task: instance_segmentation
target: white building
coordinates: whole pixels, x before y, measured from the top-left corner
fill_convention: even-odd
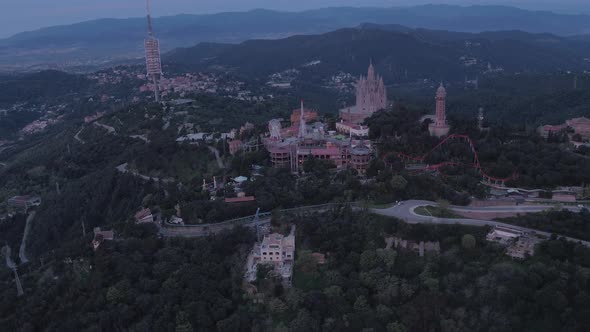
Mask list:
[[[523,232],[515,229],[505,227],[497,226],[486,236],[486,240],[500,243],[506,245],[510,243],[515,241],[523,235]]]
[[[265,236],[260,247],[260,258],[262,263],[282,263],[285,261],[294,260],[295,240],[294,235],[284,236],[280,234],[274,233]]]
[[[245,278],[248,282],[252,282],[256,280],[257,269],[259,264],[267,264],[273,266],[275,272],[281,276],[286,287],[290,287],[292,280],[295,252],[295,227],[293,226],[289,235],[286,236],[276,233],[265,235],[262,242],[255,244],[253,250],[247,260]]]
[[[336,130],[340,133],[356,137],[368,137],[369,135],[369,127],[367,126],[359,125],[346,122],[342,120],[341,122],[337,122],[336,125]]]

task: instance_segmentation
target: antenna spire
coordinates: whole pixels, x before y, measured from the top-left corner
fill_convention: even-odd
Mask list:
[[[152,36],[153,34],[151,19],[150,5],[150,1],[148,0],[146,0],[146,8],[147,16],[148,28],[148,32],[149,36]]]
[[[304,114],[304,103],[302,99],[301,101],[300,119],[299,128],[299,138],[305,138],[306,134],[306,126]]]

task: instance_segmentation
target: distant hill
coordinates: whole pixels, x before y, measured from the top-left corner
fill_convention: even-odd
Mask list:
[[[365,72],[371,58],[388,83],[421,78],[463,80],[465,76],[474,77],[489,70],[488,65],[494,70],[502,69],[509,73],[529,72],[534,73],[590,69],[590,43],[549,34],[534,34],[518,31],[485,32],[476,34],[422,29],[413,29],[397,25],[384,25],[366,24],[358,28],[349,28],[318,35],[301,35],[278,40],[251,40],[238,45],[218,44],[200,44],[194,47],[175,50],[164,56],[165,62],[189,66],[194,69],[217,68],[222,67],[250,77],[261,77],[293,68],[305,70],[304,64],[314,61],[320,62],[308,71],[309,75],[327,77],[339,71],[357,74]]]
[[[0,108],[4,107],[8,107],[15,103],[27,101],[33,103],[37,102],[41,103],[66,96],[72,97],[83,92],[91,86],[92,82],[82,76],[69,74],[61,71],[48,70],[32,74],[0,77]]]
[[[273,39],[302,34],[317,34],[366,23],[385,24],[397,24],[410,27],[465,32],[477,32],[497,30],[519,30],[535,33],[550,33],[563,36],[590,34],[590,16],[557,14],[549,12],[532,11],[500,6],[473,6],[467,7],[443,5],[427,5],[412,7],[370,8],[330,8],[300,12],[280,12],[265,10],[205,15],[180,15],[153,19],[156,33],[160,40],[164,52],[179,47],[185,47],[202,42],[237,43],[252,39]],[[0,40],[0,66],[7,68],[51,62],[61,65],[80,65],[142,56],[143,39],[145,35],[145,18],[131,18],[127,19],[106,19],[84,22],[72,25],[51,27],[19,34],[7,39]]]

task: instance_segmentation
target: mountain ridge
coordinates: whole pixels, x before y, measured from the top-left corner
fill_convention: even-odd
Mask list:
[[[207,43],[188,48],[180,48],[164,55],[164,62],[188,66],[196,70],[203,70],[220,67],[246,76],[263,78],[267,75],[299,67],[311,61],[321,61],[312,71],[319,76],[329,77],[341,70],[356,74],[364,72],[371,58],[379,68],[387,81],[398,81],[401,75],[410,80],[424,78],[439,79],[443,77],[458,80],[466,76],[473,77],[490,70],[488,64],[511,73],[528,72],[547,72],[589,70],[590,63],[585,59],[590,52],[590,43],[548,34],[532,34],[519,31],[508,31],[486,32],[476,34],[422,29],[413,29],[401,26],[383,26],[371,24],[353,28],[347,28],[317,35],[299,35],[277,40],[251,40],[236,45]]]
[[[503,6],[477,6],[423,5],[425,6],[380,8],[376,7],[334,7],[298,12],[284,12],[268,10],[257,10],[196,15],[188,14],[161,17],[153,19],[156,36],[160,39],[163,52],[204,42],[238,43],[251,39],[276,39],[294,35],[323,33],[364,23],[387,24],[397,24],[409,27],[464,32],[478,32],[492,30],[519,30],[536,33],[543,32],[564,36],[590,34],[590,16],[561,14],[544,11],[533,11]],[[102,19],[20,33],[12,37],[0,40],[0,66],[16,65],[23,66],[42,63],[62,63],[75,61],[80,63],[103,62],[115,59],[126,59],[142,56],[145,33],[145,17],[124,19]]]

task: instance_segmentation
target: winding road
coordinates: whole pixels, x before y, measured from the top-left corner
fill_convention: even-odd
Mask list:
[[[442,218],[418,215],[415,211],[416,208],[426,206],[436,206],[437,203],[429,201],[412,200],[401,202],[396,205],[386,209],[371,209],[370,211],[374,214],[391,217],[395,217],[411,224],[458,224],[472,226],[503,226],[548,237],[551,236],[551,233],[490,220],[462,218]],[[531,213],[537,213],[549,210],[555,207],[550,205],[532,205],[530,206],[522,205],[520,206],[504,206],[482,207],[466,207],[452,206],[451,209],[456,212],[497,213],[518,213],[522,214]],[[590,242],[564,236],[558,234],[558,236],[563,237],[571,241],[578,242],[590,248]],[[581,209],[577,207],[563,207],[574,212],[579,212]]]
[[[75,134],[74,138],[75,140],[82,144],[85,144],[85,141],[80,138],[79,136],[82,132],[84,129],[84,127],[83,127]]]
[[[115,128],[111,126],[110,126],[100,123],[98,121],[93,123],[94,125],[102,128],[108,131],[109,134],[113,134],[116,135],[117,133]]]
[[[127,173],[139,178],[140,178],[145,181],[150,181],[166,183],[167,184],[176,182],[174,181],[176,180],[170,178],[168,179],[162,179],[160,178],[147,176],[139,173],[135,171],[130,171],[128,168],[128,163],[124,163],[116,167],[117,171],[123,174]]]
[[[7,245],[5,245],[2,249],[2,251],[5,256],[6,264],[7,268],[11,269],[13,270],[17,268],[17,266],[14,262],[11,257],[11,248]]]
[[[22,265],[23,264],[30,262],[29,261],[26,256],[26,243],[29,232],[34,218],[36,214],[34,210],[33,212],[29,213],[28,218],[27,216],[26,224],[21,243],[19,251],[19,257]]]
[[[441,218],[418,215],[415,211],[416,208],[424,206],[437,206],[436,202],[418,200],[402,201],[391,207],[384,209],[369,209],[369,212],[378,215],[398,218],[410,224],[457,224],[482,227],[487,226],[504,226],[549,238],[552,233],[490,220],[462,218]],[[160,234],[165,237],[201,237],[231,229],[237,226],[253,227],[257,224],[253,216],[252,216],[219,223],[176,227],[160,227]],[[466,207],[460,206],[454,206],[450,208],[456,212],[494,213],[517,213],[522,214],[543,212],[555,207],[552,205],[523,205],[519,206]],[[328,211],[333,204],[325,204],[285,210],[280,211],[284,213],[292,211],[323,212]],[[264,226],[270,223],[270,213],[264,213],[260,215],[259,225]],[[571,241],[580,243],[585,246],[590,247],[590,242],[556,234]],[[577,207],[566,207],[564,208],[578,213],[581,209]],[[355,204],[357,209],[360,207]]]
[[[225,167],[225,166],[221,157],[220,158],[220,153],[218,149],[214,147],[210,146],[208,146],[209,150],[214,153],[218,166],[220,169],[224,169]]]

